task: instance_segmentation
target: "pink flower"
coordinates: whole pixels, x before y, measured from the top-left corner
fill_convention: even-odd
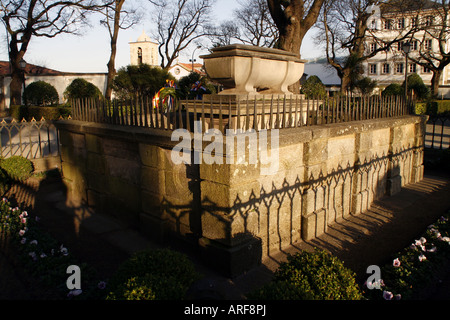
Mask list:
[[[25,230],[20,230],[19,233],[20,236],[23,236],[25,234]]]
[[[421,254],[421,256],[420,254],[418,258],[419,260],[421,262],[427,259],[425,255]]]
[[[397,258],[393,260],[393,266],[396,267],[400,267],[401,263],[399,259]]]
[[[388,291],[383,291],[383,298],[386,300],[392,300],[393,296],[392,292]]]

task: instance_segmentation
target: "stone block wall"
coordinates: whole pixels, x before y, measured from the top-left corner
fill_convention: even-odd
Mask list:
[[[62,171],[71,199],[82,201],[100,212],[109,214],[138,229],[144,234],[159,241],[166,241],[173,238],[181,239],[200,249],[205,258],[230,275],[239,274],[259,263],[261,259],[298,241],[311,239],[324,233],[331,224],[351,214],[360,214],[367,210],[376,199],[398,192],[403,185],[420,181],[423,177],[424,118],[415,116],[279,130],[279,149],[269,149],[269,153],[277,152],[279,158],[277,172],[271,176],[262,174],[265,164],[249,162],[250,144],[243,164],[227,163],[226,154],[216,151],[215,157],[222,157],[222,163],[174,164],[171,159],[171,150],[179,141],[171,141],[171,132],[144,128],[115,126],[66,120],[58,122],[61,145]]]

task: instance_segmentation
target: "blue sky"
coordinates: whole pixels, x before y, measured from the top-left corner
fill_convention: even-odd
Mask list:
[[[27,62],[66,72],[107,72],[106,64],[109,58],[110,51],[107,30],[98,24],[98,19],[92,19],[92,28],[87,28],[83,36],[62,35],[52,39],[38,38],[34,38],[31,43],[25,56]],[[128,43],[137,39],[144,29],[148,35],[151,36],[152,28],[149,14],[146,14],[139,25],[127,30],[122,30],[119,35],[118,44],[118,50],[116,60],[116,69],[129,64],[129,48]],[[230,17],[233,11],[238,5],[236,0],[217,0],[214,10],[216,21],[224,20]],[[302,48],[302,58],[313,58],[319,54],[314,47],[310,38],[311,30],[305,38]],[[0,39],[2,43],[0,46],[0,60],[8,60],[5,33],[3,26],[0,24]],[[180,62],[188,62],[192,52],[187,50],[180,56]],[[195,51],[197,62],[199,55],[207,53],[207,49]],[[148,1],[139,1],[140,3],[144,4]]]

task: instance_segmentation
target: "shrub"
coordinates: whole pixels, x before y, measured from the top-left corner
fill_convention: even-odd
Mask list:
[[[203,94],[210,94],[216,92],[215,87],[208,81],[207,77],[202,77],[199,73],[191,72],[190,74],[181,78],[178,83],[179,90],[179,94],[182,99],[192,99],[199,98],[203,96]]]
[[[425,85],[422,79],[418,74],[414,73],[410,75],[409,75],[407,80],[408,86],[408,90],[410,91],[414,91],[415,96],[420,100],[424,100],[429,97],[430,93],[430,92],[429,88]],[[404,85],[403,83],[403,87],[404,89]]]
[[[11,117],[15,119],[20,121],[24,118],[27,122],[33,119],[39,121],[43,118],[46,120],[57,120],[61,117],[66,118],[71,114],[71,107],[66,105],[62,105],[50,107],[23,106],[15,106],[11,106],[10,111],[11,109]]]
[[[156,300],[180,300],[184,298],[189,286],[200,277],[195,270],[193,263],[183,254],[167,249],[159,249],[157,250],[149,250],[141,252],[135,254],[120,266],[110,282],[110,292],[107,298],[111,300],[138,299],[145,299],[150,298]]]
[[[301,89],[301,93],[305,94],[306,98],[310,99],[311,98],[322,98],[326,96],[326,91],[325,86],[322,82],[318,76],[312,75],[304,82]]]
[[[10,186],[10,180],[8,176],[4,170],[0,168],[0,196],[2,196],[9,190]]]
[[[404,90],[402,86],[399,84],[393,83],[389,85],[382,91],[382,95],[384,96],[399,95],[404,95]]]
[[[362,298],[361,293],[355,280],[355,275],[351,270],[346,268],[340,260],[328,253],[322,250],[317,249],[311,253],[305,251],[288,256],[287,262],[281,263],[275,274],[275,281],[286,281],[297,287],[303,297],[309,294],[313,300],[358,300]]]
[[[102,95],[101,91],[93,84],[82,78],[78,78],[73,80],[69,86],[65,89],[64,94],[64,99],[71,99],[92,98],[100,98]]]
[[[12,156],[12,157],[2,160],[0,164],[1,169],[3,169],[10,179],[17,181],[24,181],[30,177],[33,171],[33,165],[31,161],[21,156]]]
[[[377,289],[367,290],[364,295],[369,299],[376,300],[389,299],[415,300],[423,298],[422,294],[427,294],[426,290],[433,282],[437,282],[440,274],[448,270],[447,265],[450,260],[450,215],[447,214],[431,225],[427,229],[419,238],[413,241],[410,246],[405,248],[393,256],[391,262],[385,265],[381,269],[382,282],[380,281],[381,286]]]
[[[33,291],[35,285],[40,299],[58,299],[66,296],[71,298],[71,292],[67,293],[68,289],[66,283],[68,276],[66,269],[70,265],[76,265],[80,266],[82,275],[81,280],[82,294],[76,299],[104,298],[104,293],[102,289],[94,284],[96,281],[94,269],[79,261],[72,255],[66,247],[39,226],[38,217],[17,207],[13,207],[7,198],[0,199],[0,232],[4,253],[14,266],[18,266],[19,273],[27,272],[23,274],[33,279],[33,287],[28,288]]]
[[[52,85],[43,81],[36,81],[27,86],[24,91],[23,95],[23,99],[26,105],[44,106],[49,105],[54,105],[59,103],[59,97],[57,91]]]

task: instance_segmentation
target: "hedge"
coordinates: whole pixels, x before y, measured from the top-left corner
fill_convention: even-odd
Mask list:
[[[440,115],[448,113],[450,113],[450,100],[437,100],[426,103],[427,102],[420,103],[416,103],[415,109],[415,113],[418,114],[436,115]]]
[[[43,118],[47,120],[57,120],[61,117],[66,118],[71,114],[71,106],[67,105],[62,105],[49,107],[35,106],[20,106],[16,105],[11,107],[10,112],[10,116],[15,119],[19,121],[23,119],[27,121],[34,119],[38,121]]]

